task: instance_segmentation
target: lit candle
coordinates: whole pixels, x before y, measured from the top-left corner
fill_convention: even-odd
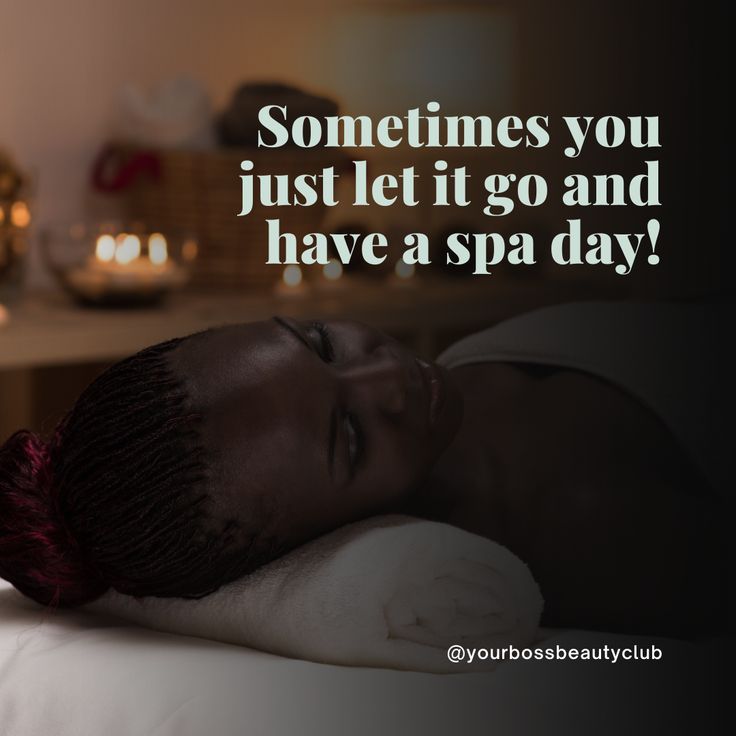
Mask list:
[[[137,235],[126,234],[119,235],[114,257],[115,262],[123,266],[127,266],[141,257],[141,244],[140,239]]]
[[[292,288],[297,288],[302,284],[303,278],[301,270],[298,265],[289,265],[284,269],[283,276],[283,281],[286,286]]]
[[[31,218],[30,211],[27,204],[22,201],[16,201],[11,205],[10,212],[10,221],[13,226],[19,228],[26,228],[30,224]]]
[[[304,281],[301,268],[295,264],[290,264],[285,267],[283,271],[281,280],[276,284],[275,291],[277,295],[290,297],[293,296],[300,296],[304,294],[308,291],[308,286]]]
[[[333,282],[339,280],[343,274],[343,267],[340,261],[332,258],[323,268],[323,274],[325,279]]]
[[[96,239],[94,252],[85,265],[70,270],[67,277],[74,290],[86,298],[96,300],[109,296],[124,298],[133,298],[183,285],[186,281],[186,271],[169,258],[167,241],[161,233],[154,233],[149,237],[147,255],[143,254],[141,239],[138,235],[123,232],[117,235],[103,234]]]
[[[126,277],[133,276],[144,277],[150,274],[160,275],[165,271],[173,270],[175,266],[168,257],[168,246],[165,237],[160,233],[154,233],[148,239],[148,250],[147,257],[143,257],[141,239],[137,235],[122,233],[115,237],[108,234],[101,235],[96,239],[95,254],[91,258],[88,265],[94,270],[101,271]]]
[[[198,245],[196,241],[192,239],[187,239],[184,243],[182,247],[182,257],[184,261],[188,262],[192,262],[197,258],[198,252]]]
[[[407,263],[403,259],[399,259],[396,263],[394,269],[394,281],[398,284],[409,285],[413,283],[416,271],[416,265]]]
[[[349,286],[349,278],[345,276],[343,265],[339,259],[332,258],[322,268],[322,277],[317,284],[317,288],[329,291],[343,290]]]
[[[150,261],[155,266],[164,266],[168,260],[168,251],[166,239],[161,233],[153,233],[148,240],[148,253]]]
[[[95,255],[98,261],[106,263],[112,262],[115,258],[116,248],[116,241],[112,235],[101,235],[96,242],[96,250]]]

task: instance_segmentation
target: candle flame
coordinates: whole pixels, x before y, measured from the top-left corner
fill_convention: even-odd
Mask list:
[[[343,267],[340,261],[332,258],[323,268],[323,276],[330,281],[335,281],[341,278],[343,271]]]
[[[403,259],[397,261],[395,268],[395,275],[399,278],[403,280],[409,279],[413,277],[415,273],[415,265],[406,263]]]
[[[115,239],[110,235],[101,235],[96,242],[96,258],[102,262],[111,262],[115,259],[116,247]]]
[[[161,233],[154,233],[150,235],[148,242],[148,252],[150,261],[155,265],[164,265],[168,260],[168,251],[166,239]]]
[[[284,283],[290,287],[296,287],[300,285],[302,281],[302,273],[300,267],[294,264],[285,266],[282,277]]]
[[[182,258],[186,261],[190,262],[196,259],[198,254],[198,245],[196,241],[192,239],[189,239],[183,244],[182,249]]]
[[[115,252],[115,261],[121,265],[128,265],[140,257],[141,251],[141,245],[140,240],[136,235],[121,234],[119,243]]]
[[[30,224],[31,218],[30,211],[27,204],[22,201],[17,201],[12,204],[10,211],[10,219],[12,225],[18,228],[25,228]]]

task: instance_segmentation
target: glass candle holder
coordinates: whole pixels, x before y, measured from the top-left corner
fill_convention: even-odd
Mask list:
[[[188,235],[152,231],[139,223],[131,224],[93,224],[79,223],[67,227],[48,230],[42,233],[41,242],[46,264],[62,287],[80,303],[93,306],[146,306],[159,302],[170,293],[182,288],[188,281],[197,256],[198,247],[196,239]]]

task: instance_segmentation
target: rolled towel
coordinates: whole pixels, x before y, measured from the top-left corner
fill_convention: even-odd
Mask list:
[[[341,665],[368,666],[439,673],[494,669],[495,662],[489,658],[459,665],[448,661],[447,650],[453,643],[468,647],[526,646],[534,642],[543,604],[539,589],[526,565],[508,550],[491,541],[449,525],[400,516],[383,516],[348,525],[298,548],[279,559],[201,599],[135,598],[110,591],[87,608],[106,613],[158,630],[239,644],[293,658]]]

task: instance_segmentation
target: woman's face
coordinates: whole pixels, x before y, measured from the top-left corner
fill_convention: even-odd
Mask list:
[[[204,417],[205,443],[213,458],[213,494],[218,516],[238,519],[247,530],[261,508],[275,512],[275,535],[289,548],[351,521],[398,509],[418,486],[457,431],[462,413],[461,397],[445,369],[421,361],[399,343],[380,332],[358,323],[343,321],[316,323],[277,318],[267,321],[223,328],[193,337],[180,345],[174,356],[175,369],[188,383],[195,407]]]

